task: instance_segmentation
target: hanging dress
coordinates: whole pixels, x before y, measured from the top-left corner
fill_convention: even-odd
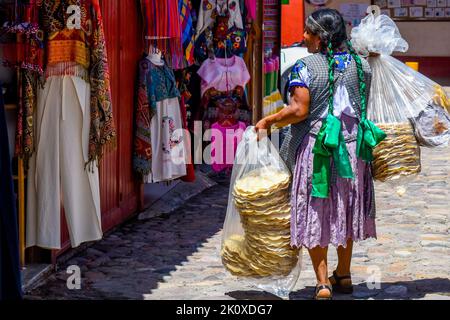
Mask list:
[[[176,86],[175,77],[172,70],[165,64],[161,66],[154,64],[146,57],[139,63],[138,98],[135,114],[135,136],[133,164],[135,172],[144,183],[153,183],[174,180],[186,176],[186,153],[184,143],[183,126],[179,100],[180,94]]]

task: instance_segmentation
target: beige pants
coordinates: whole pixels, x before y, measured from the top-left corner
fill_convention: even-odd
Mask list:
[[[38,104],[36,112],[36,137],[36,152],[31,160],[28,178],[27,222],[26,247],[37,246],[50,249],[61,249],[61,243],[61,203],[63,203],[72,246],[76,247],[84,242],[98,240],[102,238],[98,168],[94,165],[93,171],[85,170],[85,164],[88,158],[88,149],[90,122],[90,85],[80,78],[72,76],[48,77],[44,89],[38,91]]]

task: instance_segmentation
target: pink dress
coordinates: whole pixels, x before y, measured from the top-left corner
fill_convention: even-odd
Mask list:
[[[242,138],[243,134],[246,129],[245,123],[239,121],[235,126],[225,127],[222,126],[217,122],[211,126],[212,131],[211,136],[211,151],[212,169],[217,172],[219,172],[232,169],[235,157],[237,147]]]
[[[201,91],[202,97],[209,88],[214,88],[218,91],[224,92],[233,90],[238,86],[244,87],[250,81],[250,75],[244,60],[238,56],[234,56],[228,59],[222,58],[206,59],[198,71],[199,76],[202,78]]]

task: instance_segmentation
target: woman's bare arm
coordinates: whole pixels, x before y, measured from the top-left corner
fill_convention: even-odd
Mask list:
[[[264,118],[256,125],[256,130],[266,130],[275,124],[280,127],[285,126],[290,124],[294,124],[305,120],[309,116],[310,96],[308,88],[294,87],[291,97],[290,105],[284,108],[277,113]]]

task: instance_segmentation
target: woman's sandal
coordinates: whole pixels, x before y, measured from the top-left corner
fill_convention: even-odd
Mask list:
[[[315,290],[314,299],[315,300],[332,300],[332,296],[333,290],[329,285],[323,284],[321,285],[317,285]],[[330,296],[328,297],[319,297],[319,292],[322,290],[327,290],[330,292]]]
[[[350,283],[351,281],[351,275],[342,276],[338,276],[336,272],[337,271],[333,271],[333,276],[329,278],[330,283],[331,282],[333,290],[340,293],[347,294],[352,294],[353,292],[353,285],[342,285],[342,280],[350,279]]]

